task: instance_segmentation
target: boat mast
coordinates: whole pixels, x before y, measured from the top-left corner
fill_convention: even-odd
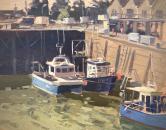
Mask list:
[[[59,37],[59,30],[57,30],[57,34],[58,42],[56,45],[57,49],[58,47],[59,55],[63,55],[62,54],[63,45],[65,41],[64,33],[64,29],[63,32],[63,44],[60,44]]]

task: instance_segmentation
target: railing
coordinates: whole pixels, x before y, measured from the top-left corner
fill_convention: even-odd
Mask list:
[[[133,103],[127,103],[123,104],[125,105],[125,110],[124,108],[125,112],[128,108],[140,111],[148,113],[166,113],[166,108],[159,108],[159,104],[157,107],[158,108],[146,107],[148,106],[138,104],[131,101]],[[137,103],[141,103],[143,102],[139,102]]]

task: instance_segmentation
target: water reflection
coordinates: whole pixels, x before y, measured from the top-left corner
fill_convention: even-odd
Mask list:
[[[120,120],[121,129],[124,130],[156,130],[156,128],[151,128],[153,127],[146,126],[142,124],[137,123],[133,121],[123,118],[118,119]]]
[[[0,91],[0,129],[11,130],[23,130],[21,129],[27,130],[31,129],[40,130],[52,130],[56,129],[65,130],[154,130],[154,129],[147,127],[142,126],[136,123],[132,123],[125,120],[119,120],[119,104],[120,98],[108,96],[95,93],[83,93],[83,96],[71,94],[67,94],[56,97],[54,97],[37,89],[29,89],[27,90],[20,90],[4,91]]]

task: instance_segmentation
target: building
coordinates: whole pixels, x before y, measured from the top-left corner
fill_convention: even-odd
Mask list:
[[[149,18],[158,19],[158,18],[162,19],[166,19],[166,10],[165,5],[166,7],[166,1],[164,0],[113,0],[111,3],[109,8],[108,9],[108,13],[109,17],[115,16],[117,15],[121,18]]]
[[[122,17],[123,17],[124,11],[123,12],[123,7],[127,4],[128,0],[111,0],[113,1],[109,4],[111,5],[109,6],[107,11],[110,18],[115,16],[119,18]]]
[[[158,38],[159,40],[164,41],[166,42],[165,29],[166,31],[166,0],[113,0],[108,9],[108,14],[111,20],[113,16],[119,16],[117,17],[116,17],[119,22],[120,20],[120,28],[124,28],[122,30],[127,33],[132,32],[141,32],[141,34],[152,35]]]
[[[6,18],[10,18],[14,15],[16,15],[18,17],[26,13],[27,9],[29,8],[30,4],[32,1],[33,0],[2,0],[0,3],[0,18],[2,19]]]

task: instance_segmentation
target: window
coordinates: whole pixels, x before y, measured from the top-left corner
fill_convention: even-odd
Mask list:
[[[147,11],[146,10],[142,10],[142,17],[146,18],[147,16]]]
[[[117,12],[114,8],[112,11],[112,15],[111,13],[112,16],[117,16]]]
[[[61,70],[62,69],[58,68],[57,67],[56,72],[60,73],[58,72],[61,72]]]
[[[54,72],[54,67],[51,67],[51,72]]]
[[[69,72],[74,72],[74,68],[69,68]]]
[[[62,68],[62,73],[64,73],[68,72],[68,69],[66,68]]]
[[[134,10],[132,9],[127,9],[127,14],[125,15],[129,18],[133,18],[134,16]]]
[[[157,10],[156,13],[156,18],[163,18],[163,11],[161,10]]]
[[[102,67],[101,69],[101,67],[97,67],[98,72],[101,72]]]

